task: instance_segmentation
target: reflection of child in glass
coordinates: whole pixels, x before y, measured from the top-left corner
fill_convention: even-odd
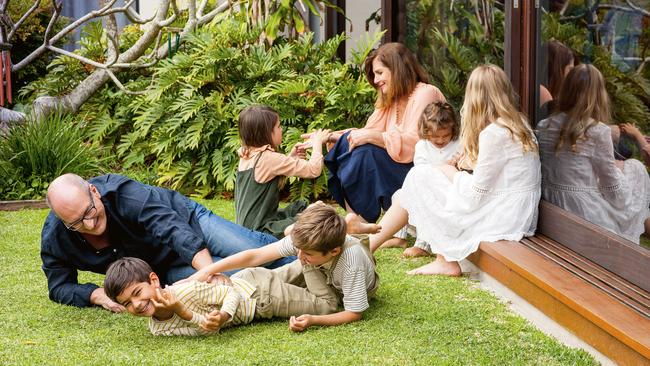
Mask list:
[[[258,318],[289,317],[306,313],[315,314],[327,314],[336,310],[337,300],[333,291],[325,285],[323,274],[317,271],[303,271],[306,288],[284,283],[282,271],[290,269],[291,263],[274,271],[264,268],[251,268],[240,271],[231,277],[231,282],[227,285],[193,281],[186,281],[162,289],[158,277],[147,263],[137,258],[124,257],[111,264],[107,272],[104,285],[107,295],[113,300],[124,306],[128,312],[136,316],[150,317],[149,328],[153,335],[177,335],[194,336],[215,333],[221,328],[233,325],[246,324]]]
[[[610,126],[606,125],[611,120],[610,101],[602,74],[594,65],[582,64],[573,68],[566,77],[558,99],[557,111],[550,117],[539,122],[537,129],[542,161],[543,195],[546,200],[589,221],[636,243],[642,233],[647,232],[650,226],[650,180],[646,169],[640,161],[633,159],[623,161],[615,160]]]

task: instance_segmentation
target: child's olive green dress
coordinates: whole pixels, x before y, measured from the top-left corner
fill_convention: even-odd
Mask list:
[[[285,228],[294,223],[296,219],[297,214],[303,211],[307,206],[306,200],[299,200],[292,203],[281,209],[279,207],[279,189],[278,185],[281,177],[277,176],[270,181],[265,183],[259,183],[255,181],[255,169],[260,158],[263,152],[257,156],[252,168],[242,171],[237,172],[235,192],[236,223],[252,230],[268,233],[280,239],[284,237],[284,232]]]

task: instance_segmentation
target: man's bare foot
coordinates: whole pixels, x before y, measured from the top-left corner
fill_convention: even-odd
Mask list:
[[[403,253],[402,252],[402,257],[406,258],[425,257],[430,256],[432,255],[428,252],[420,248],[416,247],[412,247],[405,249]]]
[[[352,213],[348,213],[345,218],[347,229],[347,234],[371,234],[379,232],[381,230],[381,226],[377,224],[372,223],[368,223],[362,218],[358,214]]]
[[[455,261],[447,262],[441,255],[437,255],[436,260],[428,264],[413,270],[407,272],[408,275],[441,275],[453,277],[457,277],[461,276],[462,272],[459,263]]]
[[[408,244],[407,240],[400,238],[394,237],[390,239],[389,239],[382,244],[381,244],[380,248],[407,248]]]

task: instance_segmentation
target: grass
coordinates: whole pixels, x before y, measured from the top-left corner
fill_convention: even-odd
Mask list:
[[[202,338],[154,337],[148,332],[146,320],[125,314],[111,314],[99,308],[80,309],[51,302],[47,296],[46,278],[40,268],[39,244],[41,226],[48,211],[0,212],[0,312],[3,318],[0,327],[0,364],[208,364],[241,364],[274,365],[283,364],[394,365],[593,365],[597,362],[584,351],[570,348],[547,336],[510,311],[491,294],[477,288],[476,283],[466,278],[459,279],[405,276],[405,271],[423,264],[426,260],[404,260],[399,257],[399,250],[383,250],[378,253],[378,266],[382,285],[361,322],[339,327],[315,328],[299,334],[288,331],[286,320],[264,321],[224,330],[221,334]],[[217,214],[232,220],[234,210],[232,202],[216,200],[203,202]],[[81,272],[80,280],[101,283],[102,275]]]

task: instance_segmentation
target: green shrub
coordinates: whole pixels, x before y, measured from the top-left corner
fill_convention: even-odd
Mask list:
[[[156,183],[206,196],[222,190],[233,190],[238,158],[236,151],[240,146],[236,123],[239,113],[244,107],[254,103],[269,105],[278,111],[285,131],[282,148],[287,148],[297,142],[301,133],[318,128],[339,129],[363,125],[372,111],[375,91],[365,80],[357,65],[340,63],[335,55],[342,36],[317,45],[313,44],[312,34],[308,33],[295,40],[277,39],[272,46],[259,44],[261,29],[249,29],[241,18],[229,17],[200,28],[186,38],[184,47],[170,59],[162,60],[154,69],[153,78],[135,80],[126,87],[132,88],[136,85],[146,88],[146,94],[138,97],[123,97],[110,113],[106,112],[95,118],[90,128],[93,141],[112,142],[119,133],[118,155],[123,159],[125,169],[143,165],[157,165],[159,179]],[[315,197],[326,191],[326,180],[324,174],[317,180],[289,179],[292,197]],[[360,61],[369,50],[372,39],[368,39],[367,46],[354,57]]]
[[[494,0],[487,1],[488,13],[484,11],[477,12],[476,1],[466,0],[451,2],[444,0],[407,0],[407,33],[405,43],[416,55],[431,77],[430,82],[441,90],[450,104],[458,111],[464,98],[465,87],[470,73],[476,66],[487,63],[503,66],[504,52],[503,48],[505,15],[497,6]]]
[[[42,0],[34,11],[16,31],[11,41],[12,45],[11,53],[11,57],[14,64],[23,59],[43,44],[45,31],[48,25],[52,15],[52,2]],[[12,75],[15,88],[17,90],[36,79],[45,73],[47,65],[53,58],[52,53],[46,53]],[[7,14],[13,22],[17,22],[26,12],[33,5],[34,1],[10,1],[7,10]],[[68,25],[69,19],[65,17],[60,17],[54,25],[50,35],[54,35]],[[68,41],[70,37],[64,37],[54,45],[60,47]]]
[[[84,143],[83,133],[75,121],[75,117],[68,114],[56,113],[41,121],[30,117],[25,123],[12,126],[7,135],[0,138],[0,200],[36,198],[43,197],[49,182],[59,175],[66,173],[75,173],[85,177],[93,176],[100,171],[101,162],[98,156],[98,147]]]

